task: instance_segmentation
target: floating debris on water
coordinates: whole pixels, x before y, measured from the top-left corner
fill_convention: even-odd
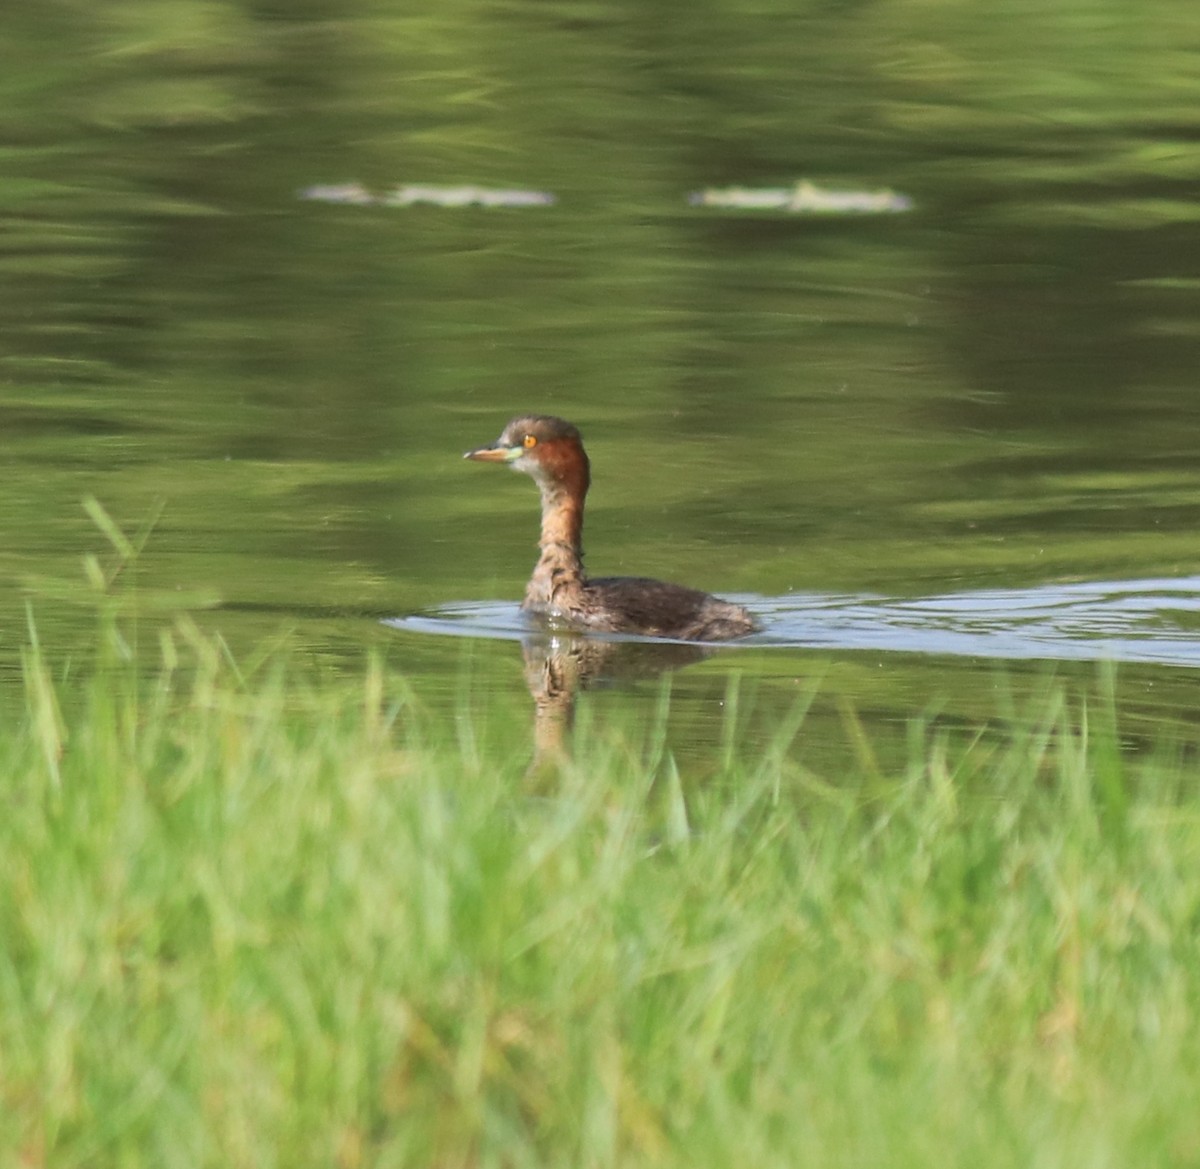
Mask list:
[[[408,185],[395,188],[384,197],[383,202],[390,206],[405,206],[417,203],[427,203],[442,206],[489,206],[516,207],[553,205],[557,198],[550,192],[531,190],[507,190],[483,188],[474,186],[444,187],[417,185]]]
[[[419,184],[401,185],[377,195],[357,181],[337,184],[319,184],[300,190],[298,198],[305,200],[349,205],[403,207],[419,204],[426,204],[444,207],[524,207],[553,205],[557,200],[552,192],[516,189],[508,190],[465,185],[451,187]]]
[[[298,191],[298,197],[303,200],[356,205],[373,205],[379,200],[363,186],[355,181],[338,184],[315,185]]]
[[[790,213],[841,214],[883,214],[904,212],[913,209],[912,198],[889,189],[870,191],[825,189],[809,181],[801,181],[789,188],[755,188],[733,187],[721,189],[709,188],[691,193],[688,198],[690,205],[738,210],[778,210]]]
[[[774,188],[709,188],[691,193],[687,201],[694,206],[744,211],[781,211],[792,214],[887,214],[910,211],[913,207],[912,198],[889,189],[869,191],[827,189],[808,181],[801,181],[790,187]],[[472,185],[444,186],[421,184],[400,185],[380,193],[373,192],[358,181],[334,184],[319,184],[301,190],[297,196],[303,200],[360,206],[405,207],[422,204],[450,208],[473,207],[499,207],[516,208],[554,205],[558,198],[551,192],[528,189],[496,189]]]

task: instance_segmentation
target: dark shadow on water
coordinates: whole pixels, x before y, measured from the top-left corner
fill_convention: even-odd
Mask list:
[[[644,680],[700,661],[718,651],[721,645],[613,635],[584,635],[568,629],[552,630],[530,621],[516,605],[483,603],[448,606],[437,614],[387,620],[386,625],[409,631],[513,639],[521,642],[525,681],[534,702],[534,758],[529,772],[536,774],[554,767],[566,754],[578,693],[598,685]]]
[[[535,705],[533,772],[555,764],[565,755],[574,715],[575,699],[581,691],[603,683],[647,679],[701,660],[713,651],[697,644],[601,641],[575,634],[533,634],[522,641],[525,680]]]

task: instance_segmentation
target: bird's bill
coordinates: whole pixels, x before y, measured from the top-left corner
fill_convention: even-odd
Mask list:
[[[465,452],[463,457],[470,460],[505,463],[513,461],[523,453],[523,447],[511,447],[494,444]]]

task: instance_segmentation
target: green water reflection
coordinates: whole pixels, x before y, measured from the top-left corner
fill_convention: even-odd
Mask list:
[[[1195,185],[1200,169],[1200,22],[1176,0],[956,6],[923,2],[489,5],[459,0],[400,15],[391,3],[34,5],[8,16],[0,73],[3,377],[3,653],[13,661],[30,595],[49,644],[86,640],[92,616],[45,582],[80,579],[80,555],[102,543],[78,502],[93,493],[126,527],[164,509],[139,567],[139,584],[156,595],[227,602],[198,616],[244,646],[288,623],[315,650],[343,655],[379,643],[435,690],[458,672],[462,646],[380,631],[369,616],[519,595],[532,555],[535,504],[526,484],[470,474],[457,458],[521,410],[555,411],[585,429],[597,472],[587,537],[594,572],[646,572],[728,593],[868,591],[904,597],[1068,579],[1136,580],[1194,573],[1200,266]],[[973,708],[993,689],[993,665],[881,658],[865,668],[765,649],[680,674],[681,700],[719,701],[733,659],[778,697],[815,670],[873,720],[889,723],[951,689]],[[687,192],[714,185],[776,186],[797,180],[909,194],[914,212],[877,218],[744,215],[688,206]],[[303,187],[352,180],[376,187],[421,182],[553,190],[558,203],[526,210],[358,207],[299,202]],[[1145,667],[1130,688],[1156,678],[1165,718],[1187,706],[1188,676]],[[478,650],[501,686],[521,684],[504,646]]]

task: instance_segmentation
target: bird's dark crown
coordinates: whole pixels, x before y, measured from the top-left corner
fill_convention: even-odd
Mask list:
[[[539,443],[565,439],[581,440],[580,432],[574,425],[557,416],[539,415],[525,415],[513,419],[506,425],[499,442],[504,445],[518,446],[522,444],[526,436],[533,436]]]

